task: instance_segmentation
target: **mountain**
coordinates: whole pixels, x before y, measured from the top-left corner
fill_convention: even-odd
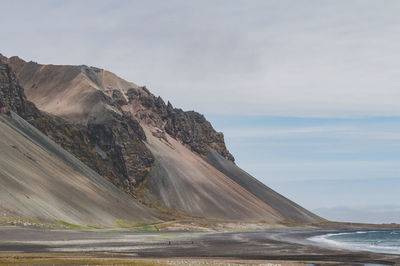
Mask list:
[[[150,208],[154,212],[167,212],[171,214],[245,221],[264,221],[272,223],[290,222],[311,223],[322,221],[319,217],[308,211],[269,188],[239,168],[234,162],[234,158],[226,148],[223,134],[215,131],[210,123],[200,114],[193,111],[184,111],[164,102],[161,97],[154,96],[148,89],[126,81],[108,71],[92,67],[84,66],[40,65],[34,62],[26,62],[18,57],[2,58],[2,62],[12,73],[17,84],[24,89],[31,111],[18,110],[15,106],[15,111],[30,123],[79,159],[101,176],[129,195],[138,202]],[[33,113],[37,117],[30,118]]]
[[[54,126],[57,122],[36,109],[34,105],[26,100],[22,88],[18,84],[14,75],[4,59],[0,57],[0,106],[1,110],[0,123],[0,216],[15,217],[34,217],[49,221],[60,220],[76,224],[115,226],[115,220],[128,220],[140,222],[158,220],[157,213],[142,205],[137,202],[62,148],[18,115],[18,113],[29,121],[41,120]]]

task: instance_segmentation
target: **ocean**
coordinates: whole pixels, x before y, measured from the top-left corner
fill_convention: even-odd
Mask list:
[[[396,229],[397,230],[387,230],[365,231],[348,232],[334,233],[316,236],[309,238],[309,240],[317,242],[332,247],[355,250],[359,250],[375,252],[381,253],[400,254],[400,230]]]

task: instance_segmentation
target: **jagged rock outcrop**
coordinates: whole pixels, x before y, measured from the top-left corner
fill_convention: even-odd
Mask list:
[[[120,175],[126,191],[134,193],[134,187],[146,177],[150,171],[150,167],[154,161],[152,154],[146,147],[143,142],[146,138],[142,128],[137,121],[124,114],[120,115],[110,111],[104,111],[102,114],[94,117],[88,121],[87,126],[91,139],[100,155],[104,152],[103,160],[111,160],[112,166]]]
[[[9,113],[11,110],[19,114],[23,117],[28,120],[32,118],[36,118],[39,116],[39,112],[33,104],[27,101],[24,92],[23,88],[18,84],[16,77],[13,71],[7,63],[7,58],[6,58],[0,54],[0,109],[2,113]]]
[[[211,149],[215,150],[225,158],[234,162],[234,158],[227,149],[225,145],[223,133],[215,131],[211,124],[207,121],[203,115],[193,111],[183,111],[182,109],[174,108],[170,102],[166,105],[161,97],[157,97],[151,94],[144,86],[141,91],[132,89],[127,91],[127,95],[131,106],[130,110],[132,114],[140,120],[156,126],[160,129],[181,142],[195,152],[205,157],[207,156]]]

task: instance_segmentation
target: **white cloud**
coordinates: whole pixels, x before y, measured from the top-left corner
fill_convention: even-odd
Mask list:
[[[261,138],[273,140],[278,138],[281,139],[300,138],[309,137],[307,138],[317,137],[341,139],[345,139],[388,140],[400,140],[400,134],[399,129],[371,129],[371,124],[369,127],[343,126],[331,125],[333,126],[316,126],[292,128],[265,128],[243,127],[230,128],[228,127],[224,129],[224,134],[230,139],[253,139],[258,142],[257,138]]]
[[[250,114],[298,116],[337,116],[400,115],[400,91],[397,86],[400,82],[400,18],[398,14],[400,3],[396,1],[300,1],[167,1],[98,1],[0,1],[5,11],[0,18],[0,23],[4,25],[1,52],[9,56],[20,55],[26,59],[46,63],[94,65],[108,69],[133,82],[147,85],[151,90],[185,109],[195,109],[205,113]]]
[[[375,205],[370,206],[351,206],[353,207],[340,206],[328,208],[319,208],[312,210],[317,214],[329,220],[335,221],[350,222],[375,223],[379,224],[384,223],[398,223],[400,220],[400,206],[394,205]]]
[[[318,135],[324,133],[334,134],[341,133],[346,133],[353,129],[351,127],[325,126],[312,126],[308,127],[286,128],[264,128],[244,127],[228,128],[230,127],[224,129],[224,134],[231,139],[240,138],[272,138],[277,137],[281,138],[294,137],[301,137],[314,135]]]

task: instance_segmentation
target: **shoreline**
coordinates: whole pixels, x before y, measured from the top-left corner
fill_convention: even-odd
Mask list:
[[[308,238],[312,236],[335,232],[343,232],[348,230],[288,229],[281,229],[246,232],[216,232],[211,233],[189,232],[154,232],[150,233],[130,232],[90,231],[76,230],[72,231],[32,229],[13,227],[0,227],[0,262],[10,262],[13,258],[20,257],[20,263],[24,261],[24,257],[40,257],[41,261],[54,259],[54,256],[62,256],[66,263],[80,254],[88,255],[88,260],[102,259],[106,260],[119,259],[135,261],[143,259],[151,261],[160,261],[161,265],[171,260],[177,263],[172,265],[182,265],[183,261],[214,260],[221,264],[229,261],[239,263],[247,261],[254,265],[281,262],[285,265],[303,265],[307,264],[330,265],[334,263],[360,264],[369,263],[388,265],[400,264],[400,255],[328,248],[320,245],[312,244]]]
[[[373,229],[367,230],[364,229],[360,230],[343,231],[335,232],[331,232],[320,235],[317,235],[306,238],[312,244],[318,244],[325,247],[330,248],[345,249],[355,251],[364,251],[376,253],[382,253],[389,254],[400,255],[400,251],[399,247],[381,245],[383,246],[369,244],[365,243],[360,243],[348,242],[332,239],[330,239],[331,236],[340,235],[351,234],[349,235],[356,234],[387,232],[392,232],[394,229]]]

